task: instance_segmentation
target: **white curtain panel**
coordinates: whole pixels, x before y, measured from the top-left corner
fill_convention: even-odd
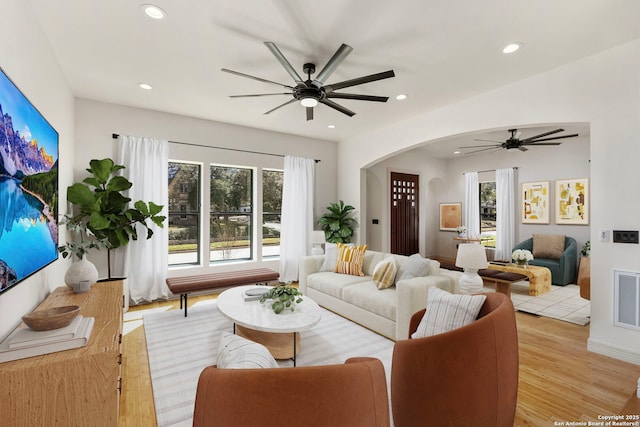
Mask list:
[[[298,281],[298,265],[299,257],[309,254],[312,241],[313,220],[314,182],[315,160],[289,156],[285,156],[284,162],[283,195],[281,217],[280,255],[279,273],[281,282]]]
[[[463,218],[463,223],[467,228],[467,236],[472,237],[476,237],[480,235],[480,217],[479,184],[478,172],[468,172],[464,174],[465,180],[465,202],[463,206],[464,215]]]
[[[149,302],[159,299],[165,299],[170,295],[165,281],[168,267],[168,223],[162,229],[149,221],[154,234],[151,239],[146,240],[146,229],[138,225],[138,240],[132,241],[127,245],[115,250],[114,271],[128,278],[130,301],[136,304],[145,301]],[[146,202],[152,201],[156,204],[165,206],[161,215],[168,216],[168,141],[151,138],[122,135],[120,137],[117,163],[124,165],[125,169],[119,172],[134,184],[128,192],[132,204],[139,200]]]
[[[510,260],[512,251],[515,244],[515,185],[514,172],[513,168],[496,169],[496,208],[497,212],[496,229],[496,251],[495,258],[501,260]]]

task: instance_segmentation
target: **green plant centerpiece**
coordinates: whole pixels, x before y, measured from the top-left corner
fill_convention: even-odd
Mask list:
[[[69,230],[79,235],[79,241],[69,242],[58,248],[64,259],[72,254],[80,259],[91,249],[108,248],[108,278],[111,279],[110,250],[127,245],[130,240],[137,240],[138,236],[137,226],[145,227],[147,240],[153,236],[153,232],[147,220],[161,228],[166,217],[159,215],[164,207],[153,202],[136,201],[132,207],[128,205],[132,198],[126,197],[123,193],[134,185],[126,178],[116,174],[125,166],[115,164],[113,160],[108,158],[100,160],[94,159],[90,161],[90,167],[86,170],[92,175],[86,178],[80,183],[75,183],[67,188],[67,201],[74,205],[77,211],[72,215],[66,215],[65,221]],[[96,238],[84,240],[91,235]]]
[[[303,302],[302,294],[299,289],[288,284],[279,284],[279,285],[272,287],[268,292],[261,296],[260,302],[264,303],[268,300],[276,300],[271,303],[271,307],[276,314],[279,314],[286,309],[290,309],[291,311],[295,311],[296,304]]]
[[[318,224],[325,233],[325,241],[331,243],[350,243],[352,237],[357,223],[356,219],[351,216],[352,212],[355,208],[350,205],[345,205],[341,199],[338,203],[331,203],[327,208],[328,212],[326,213],[318,220]]]

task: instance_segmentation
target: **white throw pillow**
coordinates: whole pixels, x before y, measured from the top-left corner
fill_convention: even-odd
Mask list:
[[[218,348],[217,367],[223,369],[240,369],[263,368],[277,368],[278,364],[266,347],[242,337],[225,331],[222,335]]]
[[[322,272],[333,272],[337,264],[337,245],[334,243],[325,243],[325,257],[322,265],[319,271]]]
[[[426,311],[416,330],[411,336],[413,338],[418,338],[430,336],[456,329],[471,323],[476,320],[479,312],[486,299],[486,295],[470,295],[452,294],[436,287],[430,287],[428,293]]]
[[[388,257],[377,263],[374,269],[372,278],[375,284],[378,289],[385,289],[393,286],[395,282],[395,278],[397,271],[396,263],[393,257]]]
[[[421,277],[428,276],[430,271],[430,259],[424,258],[419,254],[413,254],[404,260],[404,261],[400,266],[396,275],[396,284],[398,281],[417,277]]]

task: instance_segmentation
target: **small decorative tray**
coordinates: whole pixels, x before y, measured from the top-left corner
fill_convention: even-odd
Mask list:
[[[29,328],[35,331],[46,331],[61,328],[70,324],[79,313],[80,307],[76,305],[66,306],[56,307],[45,310],[40,310],[34,311],[22,317],[22,319]]]
[[[265,294],[269,291],[269,287],[259,287],[255,288],[249,289],[245,291],[245,295],[250,296],[261,296]]]

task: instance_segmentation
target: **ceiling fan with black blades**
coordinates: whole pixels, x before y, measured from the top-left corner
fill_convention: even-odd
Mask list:
[[[304,63],[303,70],[308,76],[304,81],[273,42],[264,42],[269,49],[295,82],[295,86],[283,84],[224,68],[220,71],[274,85],[288,90],[288,92],[241,95],[232,95],[231,98],[254,97],[285,95],[292,96],[290,100],[264,113],[269,114],[289,104],[299,101],[306,109],[306,120],[313,120],[314,112],[313,108],[319,103],[323,104],[351,117],[356,113],[333,101],[333,99],[345,99],[380,102],[386,102],[389,97],[336,92],[338,90],[393,77],[395,71],[391,70],[331,84],[325,85],[326,81],[351,52],[353,48],[345,44],[341,45],[324,67],[312,81],[311,76],[315,71],[315,63]]]
[[[492,140],[478,139],[474,141],[491,142],[497,143],[490,145],[484,145],[468,146],[458,147],[461,149],[478,148],[478,150],[471,151],[464,154],[471,154],[490,150],[511,149],[517,149],[521,151],[528,151],[527,147],[544,146],[556,146],[561,144],[561,142],[546,142],[569,138],[580,136],[577,134],[562,135],[545,138],[545,137],[559,133],[565,130],[560,128],[554,130],[539,134],[528,138],[520,139],[522,132],[515,129],[509,129],[510,136],[505,142]]]

